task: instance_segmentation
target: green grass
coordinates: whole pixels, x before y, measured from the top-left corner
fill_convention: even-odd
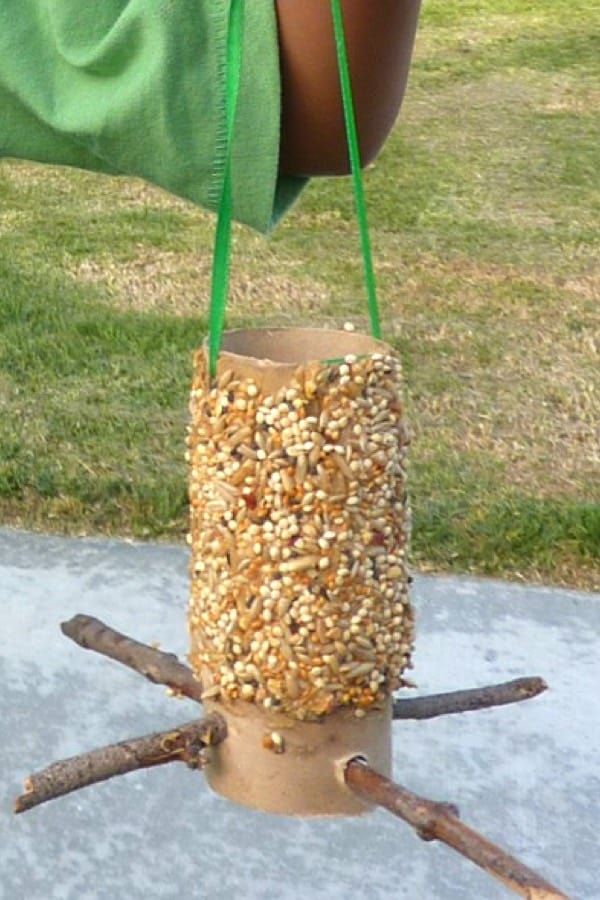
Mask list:
[[[415,526],[413,552],[414,564],[425,571],[464,571],[600,588],[600,393],[597,226],[600,213],[598,87],[600,13],[590,2],[533,4],[506,0],[426,0],[408,95],[399,123],[368,175],[367,188],[386,333],[403,356],[413,437],[411,479]],[[186,476],[183,455],[192,352],[204,335],[214,221],[207,215],[138,182],[12,162],[0,166],[0,522],[67,533],[105,533],[180,540],[186,532]],[[237,228],[230,324],[366,321],[352,194],[347,180],[315,181],[269,242]]]
[[[2,333],[0,394],[6,402],[0,437],[0,503],[26,524],[56,523],[59,527],[161,536],[185,531],[186,496],[182,455],[186,420],[185,399],[190,377],[191,354],[204,329],[204,321],[140,313],[115,313],[74,286],[67,287],[42,273],[28,276],[18,267],[0,266],[3,289],[0,324]]]

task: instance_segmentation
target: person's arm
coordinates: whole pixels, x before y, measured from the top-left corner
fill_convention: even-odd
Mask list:
[[[347,174],[349,166],[330,5],[329,0],[276,0],[279,30],[282,83],[282,129],[280,170],[283,174],[312,175]],[[396,119],[404,96],[421,0],[342,0],[342,4],[363,164],[367,166],[378,154]]]

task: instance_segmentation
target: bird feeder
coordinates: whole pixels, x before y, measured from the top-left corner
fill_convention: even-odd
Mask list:
[[[360,814],[368,808],[346,788],[342,775],[345,762],[362,755],[385,774],[391,771],[391,693],[402,684],[402,673],[409,664],[413,637],[413,617],[407,593],[406,553],[410,526],[405,470],[408,435],[403,413],[400,363],[388,345],[357,333],[310,329],[276,329],[226,333],[214,381],[210,379],[206,348],[196,353],[189,437],[191,540],[190,661],[203,686],[206,705],[227,720],[229,739],[212,750],[206,775],[214,790],[240,803],[270,812],[306,815]]]
[[[409,664],[413,638],[413,617],[407,593],[406,554],[410,528],[404,463],[409,440],[403,414],[400,364],[392,349],[380,341],[379,317],[361,176],[361,163],[341,5],[332,0],[331,9],[373,335],[313,329],[246,330],[223,334],[230,262],[233,183],[232,137],[240,79],[239,38],[243,30],[243,6],[232,7],[228,91],[229,144],[216,235],[208,343],[196,354],[189,436],[191,541],[190,662],[203,687],[203,702],[226,719],[228,741],[211,749],[206,779],[216,791],[237,802],[268,812],[303,815],[354,815],[369,808],[345,785],[344,766],[358,756],[391,774],[391,693],[402,685],[402,673]]]

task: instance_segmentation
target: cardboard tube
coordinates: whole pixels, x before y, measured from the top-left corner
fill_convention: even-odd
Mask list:
[[[237,377],[253,378],[259,387],[266,392],[273,393],[288,384],[298,366],[349,355],[358,356],[377,353],[395,353],[387,344],[364,334],[330,329],[294,328],[236,330],[224,333],[217,369],[217,374],[232,369]]]
[[[370,811],[371,807],[359,800],[347,787],[343,778],[344,767],[351,758],[362,755],[379,773],[391,777],[391,698],[382,708],[369,711],[363,718],[357,718],[352,709],[339,710],[316,722],[303,722],[265,711],[249,703],[224,704],[207,701],[207,711],[218,711],[227,720],[228,734],[226,741],[210,750],[209,764],[204,770],[208,784],[217,793],[238,804],[265,812],[293,816],[358,816]]]
[[[206,546],[206,519],[192,519],[192,554],[205,566],[193,584],[191,626],[191,659],[207,692],[206,707],[223,715],[228,723],[228,739],[212,749],[205,773],[212,790],[241,805],[271,813],[301,816],[351,816],[365,814],[370,808],[347,788],[342,773],[345,765],[352,757],[361,756],[383,775],[391,775],[391,698],[382,690],[374,701],[358,702],[356,692],[351,702],[327,708],[319,715],[311,707],[286,708],[287,696],[240,700],[241,693],[230,695],[218,684],[227,666],[233,679],[234,665],[244,666],[242,655],[228,656],[229,650],[212,650],[224,637],[220,629],[228,627],[228,641],[234,632],[243,643],[248,625],[237,628],[245,608],[237,609],[245,583],[218,595],[217,589],[227,578],[227,567],[217,570],[222,573],[221,583],[214,567],[219,550]],[[234,383],[250,379],[261,395],[272,395],[323,368],[323,361],[394,354],[387,344],[360,333],[318,329],[284,328],[226,332],[217,366],[217,380],[227,374]],[[264,561],[253,558],[248,577],[253,592],[258,589]],[[207,635],[202,618],[211,605],[218,606],[219,627],[210,624]],[[205,349],[197,358],[198,385],[204,390],[207,362]],[[394,607],[396,618],[403,611],[408,643],[411,637],[412,617],[401,604]],[[336,680],[346,679],[354,691],[359,676],[342,669]],[[360,635],[367,648],[367,660],[376,658],[366,635]],[[397,512],[398,530],[408,526],[404,514]],[[210,477],[197,482],[201,490],[210,490]],[[277,612],[269,612],[268,628],[277,623]],[[198,420],[203,428],[209,419],[200,414]],[[402,583],[401,567],[392,577]],[[318,571],[312,583],[318,590]],[[211,672],[208,660],[217,660]],[[194,437],[205,455],[204,444]],[[273,662],[266,666],[281,672]],[[234,618],[226,619],[230,608]]]

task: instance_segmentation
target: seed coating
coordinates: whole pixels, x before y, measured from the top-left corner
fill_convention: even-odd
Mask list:
[[[297,369],[288,385],[274,394],[266,394],[259,382],[229,370],[209,384],[204,350],[196,355],[187,446],[191,516],[189,543],[192,549],[189,618],[192,666],[199,676],[209,671],[212,681],[211,695],[223,702],[242,700],[301,719],[315,719],[345,705],[354,708],[358,718],[403,683],[402,672],[409,666],[413,640],[413,613],[409,602],[406,549],[411,531],[406,485],[406,458],[410,434],[403,419],[401,367],[392,355],[347,356],[342,364],[312,363]]]

